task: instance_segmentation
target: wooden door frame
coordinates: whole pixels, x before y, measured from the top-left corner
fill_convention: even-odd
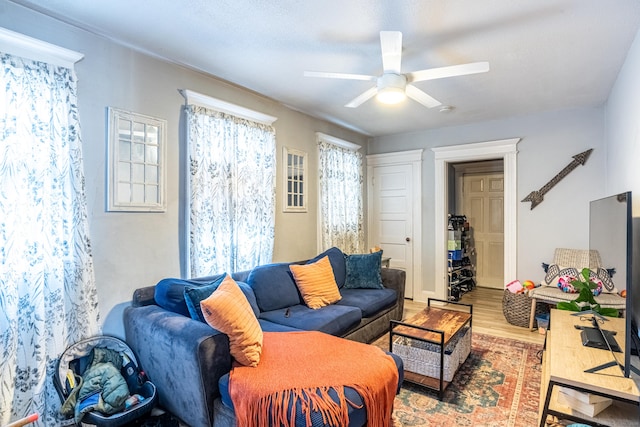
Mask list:
[[[439,254],[435,261],[435,294],[437,298],[446,298],[447,247],[446,236],[448,196],[448,164],[469,161],[485,160],[503,158],[504,172],[504,278],[516,277],[517,263],[517,146],[520,138],[507,139],[476,143],[432,148],[435,160],[435,215],[434,219],[435,231],[435,254]]]
[[[402,165],[411,166],[412,170],[412,244],[412,255],[413,273],[412,296],[415,301],[418,290],[422,288],[421,284],[422,280],[422,191],[421,187],[422,181],[422,149],[408,151],[369,155],[366,156],[367,164],[367,232],[368,248],[372,245],[374,241],[372,221],[373,203],[373,171],[375,167],[383,166]]]

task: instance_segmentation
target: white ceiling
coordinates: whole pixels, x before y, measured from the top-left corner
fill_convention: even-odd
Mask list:
[[[205,72],[279,101],[295,109],[373,136],[415,131],[559,109],[598,106],[605,102],[639,27],[640,19],[640,2],[635,0],[278,0],[12,0],[17,3],[43,12],[138,49]],[[410,99],[397,106],[385,106],[372,99],[355,109],[345,108],[346,104],[376,82],[311,78],[302,76],[305,70],[377,75],[382,73],[379,33],[383,29],[403,32],[402,72],[488,60],[491,70],[487,73],[415,83],[420,88],[454,110],[447,113],[439,112],[439,108],[428,109]]]

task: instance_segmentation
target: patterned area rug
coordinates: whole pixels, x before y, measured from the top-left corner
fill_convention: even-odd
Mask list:
[[[437,400],[437,393],[421,387],[405,383],[394,404],[394,427],[409,426],[421,427],[426,426],[521,427],[536,426],[538,422],[538,412],[541,371],[540,353],[542,346],[524,342],[474,333],[472,337],[472,351],[466,361],[460,368],[446,390],[442,401]],[[388,350],[388,335],[373,343],[384,349]]]

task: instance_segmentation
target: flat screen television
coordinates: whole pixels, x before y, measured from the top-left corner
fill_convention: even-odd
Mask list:
[[[625,377],[630,377],[633,370],[635,374],[640,372],[640,362],[638,358],[638,352],[640,348],[640,336],[638,330],[640,322],[640,227],[633,227],[632,206],[631,192],[625,192],[590,202],[589,233],[589,248],[599,251],[603,266],[608,269],[614,269],[613,282],[619,291],[626,290],[625,329],[625,337],[624,360],[618,360],[620,353],[612,353],[623,372]],[[602,325],[605,330],[607,325]]]

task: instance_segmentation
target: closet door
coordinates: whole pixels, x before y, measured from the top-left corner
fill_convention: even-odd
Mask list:
[[[469,220],[475,252],[476,278],[478,286],[500,289],[504,289],[504,180],[503,173],[475,173],[463,175],[463,211]]]
[[[413,298],[412,258],[413,238],[412,207],[411,168],[404,165],[397,165],[393,166],[383,166],[374,168],[373,183],[373,201],[372,222],[373,228],[371,237],[383,250],[383,257],[390,257],[390,267],[397,268],[407,271],[407,278],[405,289],[405,297]]]
[[[379,246],[383,249],[383,258],[390,257],[390,267],[405,270],[406,274],[405,298],[424,300],[420,287],[421,267],[421,195],[421,149],[409,152],[374,155],[367,156],[368,208],[368,247]]]

